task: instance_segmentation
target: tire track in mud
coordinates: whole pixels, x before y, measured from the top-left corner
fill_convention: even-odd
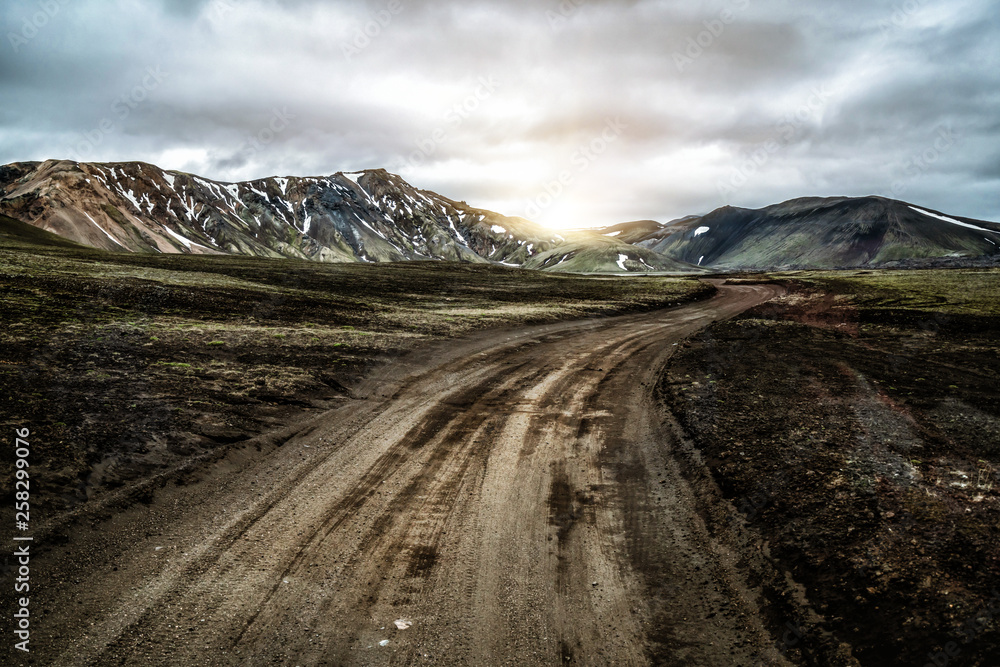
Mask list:
[[[330,534],[355,514],[383,482],[397,473],[409,460],[406,451],[417,452],[426,446],[436,445],[428,460],[404,490],[397,494],[366,534],[364,541],[370,543],[389,530],[389,525],[397,514],[416,497],[418,490],[435,478],[450,457],[460,456],[465,452],[455,451],[463,441],[458,438],[448,439],[450,435],[461,436],[472,421],[459,405],[446,401],[435,408],[388,450],[354,487],[348,495],[334,506],[329,518],[296,553],[292,560],[282,573],[282,577],[294,575],[307,554],[312,550],[320,549]],[[516,368],[490,374],[485,380],[462,393],[471,407],[494,394],[496,385],[510,372],[523,368],[524,364]],[[245,630],[236,638],[235,645],[253,625],[257,618],[256,613],[247,621]],[[261,604],[259,610],[267,605],[280,584],[276,584]]]
[[[547,431],[562,429],[570,436],[567,447],[547,452],[542,468],[552,470],[541,489],[531,516],[543,524],[556,524],[556,541],[560,546],[550,554],[555,560],[554,574],[557,580],[550,598],[554,616],[562,616],[558,609],[563,608],[567,617],[577,615],[572,598],[567,601],[568,569],[565,565],[567,557],[561,547],[571,526],[582,519],[593,525],[596,521],[591,499],[594,492],[601,490],[600,470],[592,471],[592,479],[579,490],[570,483],[561,459],[565,456],[577,456],[575,445],[580,435],[593,430],[594,424],[609,417],[610,413],[592,414],[593,397],[603,382],[603,371],[595,364],[614,365],[614,357],[633,354],[637,349],[647,346],[659,333],[642,332],[616,341],[606,346],[591,349],[564,365],[562,372],[547,379],[549,386],[538,394],[529,422],[523,430],[524,435],[513,436],[517,446],[517,461],[523,463],[526,456],[534,454],[534,444],[544,438]],[[584,643],[581,638],[586,632],[572,630],[574,623],[570,622],[552,630],[559,636],[559,655],[550,655],[552,662],[573,657],[573,647]],[[496,653],[478,655],[471,663],[489,664],[500,659]],[[590,580],[575,576],[577,589],[590,589]],[[581,368],[591,369],[589,378],[582,382],[575,371]],[[503,619],[483,619],[482,624],[503,625]],[[614,560],[609,549],[604,560]],[[548,590],[548,581],[543,581],[538,584]],[[569,396],[566,391],[570,386],[575,389]],[[577,590],[577,598],[585,597]],[[575,409],[567,412],[567,405]]]
[[[238,643],[277,589],[281,587],[286,577],[312,548],[316,548],[333,531],[342,526],[373,493],[381,481],[408,462],[407,449],[419,449],[419,443],[433,440],[437,433],[431,429],[438,423],[447,423],[455,409],[445,402],[442,407],[431,407],[427,416],[376,460],[369,470],[333,505],[324,523],[311,529],[308,539],[297,536],[299,546],[275,577],[269,592],[259,601],[240,603],[255,610],[233,642]],[[197,598],[193,610],[189,604],[184,618],[176,619],[169,625],[195,628],[195,634],[187,639],[192,643],[200,640],[199,633],[209,617],[217,614],[220,607],[213,608],[213,602],[228,598],[230,587],[216,583],[225,579],[233,565],[223,565],[221,561],[227,554],[227,549],[215,549],[185,573]],[[143,618],[134,623],[112,644],[94,659],[95,664],[130,664],[131,653],[152,630],[162,623],[162,607],[182,599],[189,590],[182,584],[172,590],[168,597],[149,610]],[[281,512],[278,506],[294,488],[289,488],[242,526],[239,533],[231,537],[228,546],[232,546],[273,512]],[[493,371],[468,390],[474,395],[483,395],[507,373]],[[159,633],[165,638],[171,634],[171,628],[160,628]],[[306,474],[315,475],[316,469],[327,462],[329,456]],[[214,566],[222,569],[206,581]],[[116,662],[110,663],[110,655],[119,654]],[[244,561],[254,557],[252,552],[244,555]],[[231,617],[224,624],[231,625],[235,619]],[[414,438],[409,441],[405,438],[412,433]]]
[[[107,622],[103,632],[112,635],[117,651],[121,652],[128,643],[128,635],[148,637],[149,627],[155,625],[155,618],[162,613],[162,608],[189,586],[196,584],[176,583],[182,580],[196,582],[236,544],[268,514],[273,511],[310,476],[315,475],[316,468],[326,463],[338,450],[333,449],[313,466],[300,468],[283,480],[284,484],[227,525],[209,544],[201,546],[181,568],[172,570],[146,584],[141,593],[145,601],[140,612],[130,609],[123,619],[121,614],[115,614]],[[109,664],[110,644],[105,640],[96,652],[87,645],[77,646],[72,653],[63,655],[61,659],[68,664]],[[431,405],[432,400],[428,398],[421,401],[408,402],[395,412],[416,410],[415,404]],[[362,426],[349,430],[344,436],[348,441]],[[447,367],[437,370],[436,375],[445,375],[452,370]],[[283,446],[300,439],[300,434],[295,434]],[[473,378],[482,373],[481,369],[467,375]],[[128,664],[123,661],[112,664]]]
[[[239,471],[239,480],[265,479],[268,493],[247,506],[246,490],[234,482],[198,490],[200,504],[177,518],[176,533],[183,537],[218,512],[237,510],[219,529],[197,528],[211,539],[139,579],[136,599],[109,600],[62,612],[66,626],[88,624],[90,635],[60,657],[60,664],[136,665],[141,664],[424,664],[428,659],[449,664],[726,664],[767,640],[748,616],[753,606],[737,601],[744,615],[708,615],[721,598],[739,596],[734,572],[713,560],[711,543],[669,453],[669,440],[651,399],[651,382],[674,345],[715,318],[727,317],[773,295],[767,287],[727,287],[713,300],[668,311],[500,334],[471,353],[419,367],[375,398],[357,402],[356,413],[340,412]],[[396,630],[396,618],[413,622],[409,629]],[[134,560],[144,553],[138,548],[121,556]],[[99,568],[80,575],[99,577]]]
[[[366,617],[370,608],[377,603],[383,591],[382,580],[366,570],[366,566],[375,563],[384,569],[402,571],[400,578],[410,584],[408,595],[419,596],[421,587],[412,580],[426,580],[436,564],[439,538],[462,484],[473,471],[484,465],[489,454],[489,445],[480,437],[485,430],[502,424],[505,415],[491,416],[483,424],[476,408],[505,400],[516,392],[521,382],[527,382],[544,371],[533,370],[523,378],[498,382],[499,378],[527,366],[523,364],[493,376],[464,395],[460,402],[445,402],[410,432],[420,435],[417,439],[404,438],[396,446],[413,451],[429,448],[429,455],[404,482],[403,487],[363,531],[360,541],[364,548],[352,554],[339,576],[367,578],[371,583],[359,594],[336,605],[329,599],[319,606],[314,617],[328,616],[332,607],[337,606],[345,613],[361,618]],[[332,551],[320,541],[312,551],[312,565],[320,565]],[[373,489],[390,480],[397,470],[371,478],[366,488]],[[407,517],[421,517],[411,523],[406,523]],[[298,562],[294,567],[302,568],[306,565]],[[291,566],[286,574],[295,575]],[[332,530],[323,535],[325,541]],[[351,509],[360,510],[360,504]]]
[[[433,428],[418,427],[422,433],[437,432],[437,451],[403,491],[398,494],[360,540],[367,548],[353,555],[341,576],[360,576],[370,583],[357,597],[338,601],[339,614],[332,615],[342,618],[348,614],[362,619],[384,597],[388,598],[387,606],[396,609],[396,615],[406,615],[406,608],[414,598],[424,594],[425,580],[430,578],[435,566],[444,524],[456,509],[456,498],[459,487],[466,482],[471,497],[477,493],[482,471],[491,450],[489,431],[502,430],[511,415],[525,410],[524,406],[512,400],[527,387],[533,387],[539,377],[563,377],[554,390],[558,392],[572,379],[564,362],[553,368],[550,360],[543,359],[538,369],[534,360],[507,369],[512,374],[524,368],[533,369],[516,377],[496,391],[483,395],[473,392],[445,402],[443,409],[449,418],[456,417],[445,426],[432,418]],[[348,655],[336,652],[305,660],[319,664],[342,664],[350,659]],[[397,531],[398,537],[387,536],[389,524],[405,521],[407,516],[420,518],[408,529]],[[376,576],[359,564],[377,563],[390,575]],[[312,617],[329,617],[332,604],[325,604]],[[347,634],[343,644],[350,646],[358,642],[357,634]],[[401,582],[383,590],[385,579]],[[594,357],[604,353],[603,347],[591,352]],[[490,408],[491,414],[483,418],[483,408]],[[463,409],[459,415],[454,412],[455,405]],[[441,471],[447,463],[448,473],[443,475]],[[548,403],[555,404],[550,396],[546,396]],[[619,346],[618,341],[605,347]]]

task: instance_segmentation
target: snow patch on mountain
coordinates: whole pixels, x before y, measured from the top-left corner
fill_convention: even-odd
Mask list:
[[[194,242],[169,228],[170,227],[163,226],[164,231],[165,231],[171,236],[184,245],[190,250],[193,245],[203,248],[208,249],[204,246],[195,242]]]
[[[459,232],[455,225],[454,220],[449,218],[449,224],[451,229],[454,233],[455,237],[464,245],[468,248],[468,242],[464,236]]]
[[[119,188],[119,192],[126,198],[131,202],[137,211],[142,212],[139,202],[134,195],[132,190],[130,188],[126,193],[123,188]]]
[[[127,248],[124,245],[108,232],[99,225],[88,213],[84,212],[84,214],[93,224],[96,227],[103,233],[112,241],[122,248]]]
[[[996,234],[1000,234],[1000,232],[987,229],[953,219],[949,217],[929,212],[913,206],[908,206],[913,210],[924,215],[957,225],[983,232]]]

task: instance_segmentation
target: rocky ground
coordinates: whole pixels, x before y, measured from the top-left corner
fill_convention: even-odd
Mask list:
[[[861,272],[775,276],[791,293],[696,334],[672,360],[659,388],[665,401],[681,421],[720,490],[739,512],[717,531],[745,531],[759,539],[770,560],[803,587],[803,603],[797,611],[775,599],[775,609],[789,615],[788,654],[802,663],[824,664],[815,648],[832,638],[851,647],[852,654],[862,665],[996,665],[1000,648],[1000,403],[997,399],[1000,270]]]

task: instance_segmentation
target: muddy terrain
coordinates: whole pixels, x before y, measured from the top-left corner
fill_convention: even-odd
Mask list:
[[[999,653],[1000,508],[996,270],[803,273],[712,280],[556,276],[471,265],[326,266],[288,261],[115,255],[6,238],[0,246],[3,424],[32,430],[32,653],[6,653],[6,663],[30,665],[557,665],[993,665]],[[12,452],[4,450],[4,522],[12,526]]]
[[[783,664],[761,609],[761,592],[746,581],[732,554],[712,538],[698,512],[702,504],[670,453],[678,437],[651,395],[660,368],[679,343],[714,319],[725,318],[781,292],[774,286],[730,286],[708,301],[651,313],[489,332],[420,349],[354,389],[346,404],[297,423],[279,435],[233,446],[223,458],[152,490],[147,503],[116,511],[80,512],[59,545],[51,541],[39,557],[32,656],[18,664],[100,665],[589,664],[753,665],[762,660]]]
[[[789,622],[804,632],[793,634],[795,658],[823,665],[822,658],[812,655],[818,642],[832,637],[850,646],[861,665],[997,665],[1000,654],[1000,433],[1000,355],[999,271],[983,270],[777,275],[790,294],[699,332],[672,360],[660,386],[661,395],[689,432],[715,483],[738,512],[715,525],[720,534],[744,533],[763,541],[775,566],[803,586],[800,609],[788,611]]]

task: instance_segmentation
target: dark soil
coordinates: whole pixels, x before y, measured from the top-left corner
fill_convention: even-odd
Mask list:
[[[1000,404],[998,400],[1000,319],[990,303],[1000,291],[1000,273],[935,273],[853,276],[848,280],[829,275],[784,281],[792,293],[697,334],[673,358],[661,383],[662,394],[695,442],[715,480],[748,528],[760,537],[776,566],[804,586],[808,606],[822,618],[813,631],[796,640],[802,649],[793,655],[810,664],[809,644],[826,632],[852,647],[854,657],[863,665],[998,665],[1000,657]],[[798,628],[804,619],[788,618]]]
[[[98,494],[279,427],[307,412],[328,409],[343,401],[353,384],[381,364],[420,345],[483,329],[647,310],[705,297],[713,290],[695,281],[661,278],[622,280],[557,276],[484,265],[417,263],[393,265],[333,265],[253,258],[131,255],[52,245],[0,235],[0,427],[31,429],[31,521],[44,522]],[[0,457],[0,492],[4,506],[13,507],[13,448],[3,448]]]

